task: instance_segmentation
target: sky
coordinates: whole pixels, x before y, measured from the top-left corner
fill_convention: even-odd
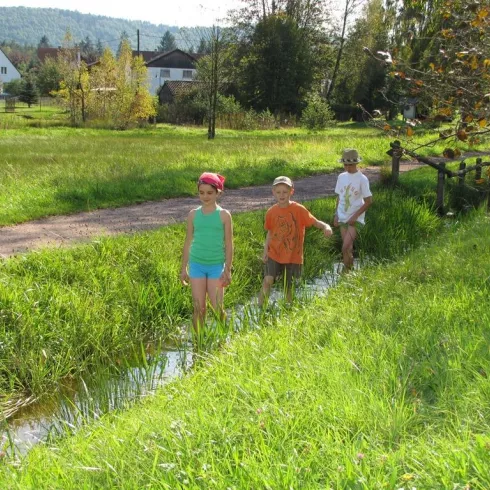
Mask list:
[[[229,9],[235,8],[240,4],[239,0],[100,0],[83,0],[78,2],[63,0],[1,0],[0,5],[5,7],[18,6],[38,8],[55,8],[69,10],[76,10],[80,12],[111,17],[147,21],[153,24],[163,24],[171,26],[187,27],[198,26],[211,26],[215,24],[224,24],[218,21],[225,17]]]

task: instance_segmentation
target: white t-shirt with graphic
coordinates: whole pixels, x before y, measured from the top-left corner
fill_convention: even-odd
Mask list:
[[[355,173],[344,172],[339,175],[335,189],[335,193],[339,195],[339,202],[337,210],[338,221],[347,223],[349,219],[355,212],[361,208],[364,203],[364,198],[372,196],[369,185],[369,181],[367,177],[359,171]],[[365,212],[358,217],[357,222],[364,224]]]

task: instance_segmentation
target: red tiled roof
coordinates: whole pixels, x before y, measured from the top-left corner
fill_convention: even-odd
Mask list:
[[[167,87],[173,96],[182,95],[188,93],[192,90],[198,87],[202,83],[198,81],[168,80],[164,82],[164,83],[160,90],[161,90],[165,87]]]
[[[47,57],[52,57],[50,58],[56,59],[60,48],[40,47],[37,50],[37,55],[40,61],[43,63]]]

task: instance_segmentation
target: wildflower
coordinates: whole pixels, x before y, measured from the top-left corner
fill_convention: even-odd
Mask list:
[[[363,460],[365,457],[364,453],[359,452],[357,455],[357,459],[359,460]]]

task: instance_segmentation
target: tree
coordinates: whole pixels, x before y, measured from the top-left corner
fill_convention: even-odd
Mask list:
[[[38,92],[34,82],[30,76],[24,82],[21,90],[19,96],[19,100],[23,102],[27,103],[29,108],[38,101]]]
[[[210,54],[211,52],[211,43],[208,41],[203,37],[201,37],[200,40],[197,51],[198,54]]]
[[[224,37],[223,32],[217,27],[213,27],[210,41],[207,43],[211,50],[210,54],[200,59],[197,65],[197,78],[201,83],[201,90],[208,103],[208,139],[214,139],[215,133],[217,106],[219,94],[228,82],[229,59],[228,40]]]
[[[356,11],[362,1],[363,0],[344,0],[345,2],[344,11],[341,22],[341,32],[338,41],[338,46],[336,59],[334,67],[329,82],[326,95],[326,99],[329,100],[335,86],[336,80],[342,57],[343,52],[344,44],[346,40],[346,36],[347,24],[349,19]]]
[[[122,41],[120,53],[115,68],[115,101],[113,117],[119,127],[124,129],[137,122],[148,119],[147,118],[156,114],[152,98],[147,85],[147,70],[142,57],[140,56],[133,58],[131,48],[128,42]]]
[[[79,45],[81,56],[87,63],[91,63],[97,60],[98,56],[98,52],[91,39],[90,36],[86,36],[85,39],[80,42]]]
[[[93,66],[91,72],[91,83],[93,91],[92,103],[90,106],[90,117],[100,120],[113,121],[117,116],[117,111],[115,108],[116,88],[116,60],[110,48],[107,47],[103,52],[98,64]]]
[[[90,88],[90,79],[86,63],[80,60],[80,52],[78,47],[73,44],[71,32],[67,29],[61,50],[59,50],[56,65],[61,78],[59,89],[54,93],[58,96],[65,102],[70,113],[70,120],[73,125],[79,124],[80,121],[85,122],[87,118],[87,113],[88,99],[91,93]]]
[[[130,43],[129,34],[124,30],[121,34],[116,57],[118,58],[120,57],[123,43],[127,43],[127,44],[131,45]]]
[[[62,77],[57,60],[50,57],[47,57],[43,63],[38,66],[36,80],[37,86],[41,95],[47,96],[58,90]]]
[[[462,142],[465,147],[479,144],[482,138],[490,133],[488,122],[490,115],[490,0],[477,0],[470,2],[459,0],[436,0],[428,2],[432,15],[431,21],[413,22],[414,30],[399,33],[394,49],[373,53],[370,49],[365,49],[372,59],[384,66],[392,80],[397,80],[407,96],[415,97],[426,103],[427,121],[444,121],[449,124],[444,130],[437,129],[437,135],[431,141],[420,144],[417,128],[418,120],[408,120],[403,127],[383,123],[381,128],[389,134],[401,138],[392,142],[390,153],[395,161],[393,181],[397,180],[397,161],[405,154],[436,169],[438,173],[438,186],[442,190],[445,177],[463,177],[467,171],[478,169],[478,165],[455,171],[445,165],[421,154],[421,150],[444,140],[446,146],[441,155],[450,159],[461,156],[458,142]],[[406,6],[411,8],[413,17],[417,13],[425,16],[428,6],[423,2],[405,0]],[[442,192],[438,192],[437,207],[441,213],[443,209]],[[429,31],[435,34],[429,39],[417,39],[419,32],[425,37]],[[424,137],[428,133],[424,127]],[[424,28],[418,29],[420,23]]]
[[[328,2],[321,0],[241,0],[241,7],[230,12],[229,17],[233,24],[236,37],[234,44],[235,70],[234,75],[236,94],[242,105],[260,111],[269,108],[276,116],[283,112],[299,114],[303,106],[303,99],[313,86],[318,92],[324,83],[327,66],[331,65],[331,52],[326,27],[330,21],[331,14]]]
[[[320,0],[241,0],[242,6],[243,7],[230,11],[229,17],[233,24],[241,30],[248,32],[258,23],[264,21],[270,16],[285,16],[289,18],[299,27],[308,31],[317,32],[323,30],[323,25],[327,19],[328,15],[326,11],[326,3]]]
[[[430,115],[436,120],[453,119],[455,126],[454,135],[462,141],[478,142],[480,134],[488,132],[487,123],[490,113],[490,0],[486,0],[470,3],[459,0],[431,1],[433,19],[430,23],[425,25],[425,29],[433,30],[437,26],[438,31],[426,46],[418,59],[414,59],[414,46],[420,45],[420,40],[416,39],[414,33],[409,33],[404,37],[400,37],[398,53],[383,51],[370,55],[386,66],[390,77],[401,82],[407,95],[425,100]],[[418,2],[410,1],[411,8],[421,7]]]
[[[364,7],[362,13],[356,20],[350,32],[344,47],[341,63],[338,70],[337,83],[331,91],[330,100],[337,104],[347,104],[353,107],[361,103],[370,113],[375,109],[386,111],[394,104],[387,101],[384,95],[392,92],[392,85],[387,83],[387,75],[386,70],[380,63],[375,63],[363,53],[366,46],[373,52],[385,49],[387,45],[392,24],[391,14],[384,9],[382,0],[370,0]]]
[[[164,52],[171,51],[177,48],[175,37],[167,30],[162,37],[160,43],[158,47],[159,50]]]
[[[45,35],[44,34],[38,44],[38,48],[46,48],[50,47],[50,43],[48,37]]]
[[[301,125],[311,130],[318,129],[324,129],[330,125],[332,125],[334,121],[334,114],[325,99],[315,92],[306,97],[306,106],[302,113],[301,120]]]
[[[96,50],[98,57],[101,57],[103,55],[104,51],[104,47],[99,37],[97,40],[96,46]]]
[[[3,91],[7,93],[12,96],[19,96],[23,88],[24,82],[24,80],[20,79],[16,79],[9,82],[4,82],[3,85]]]
[[[268,109],[277,116],[282,113],[295,114],[299,113],[301,108],[301,99],[310,89],[314,76],[314,64],[312,54],[312,46],[303,29],[299,27],[295,21],[287,16],[277,15],[270,15],[257,24],[251,37],[247,52],[240,62],[240,88],[245,104],[259,111]]]
[[[89,71],[84,61],[79,62],[73,55],[74,49],[69,45],[63,48],[58,58],[58,64],[62,79],[57,93],[65,102],[70,111],[70,115],[72,124],[84,123],[90,119],[98,119],[117,127],[123,129],[155,115],[154,101],[148,90],[147,69],[141,56],[133,58],[131,48],[128,41],[122,41],[119,58],[116,60],[110,49],[106,48],[98,64]]]

